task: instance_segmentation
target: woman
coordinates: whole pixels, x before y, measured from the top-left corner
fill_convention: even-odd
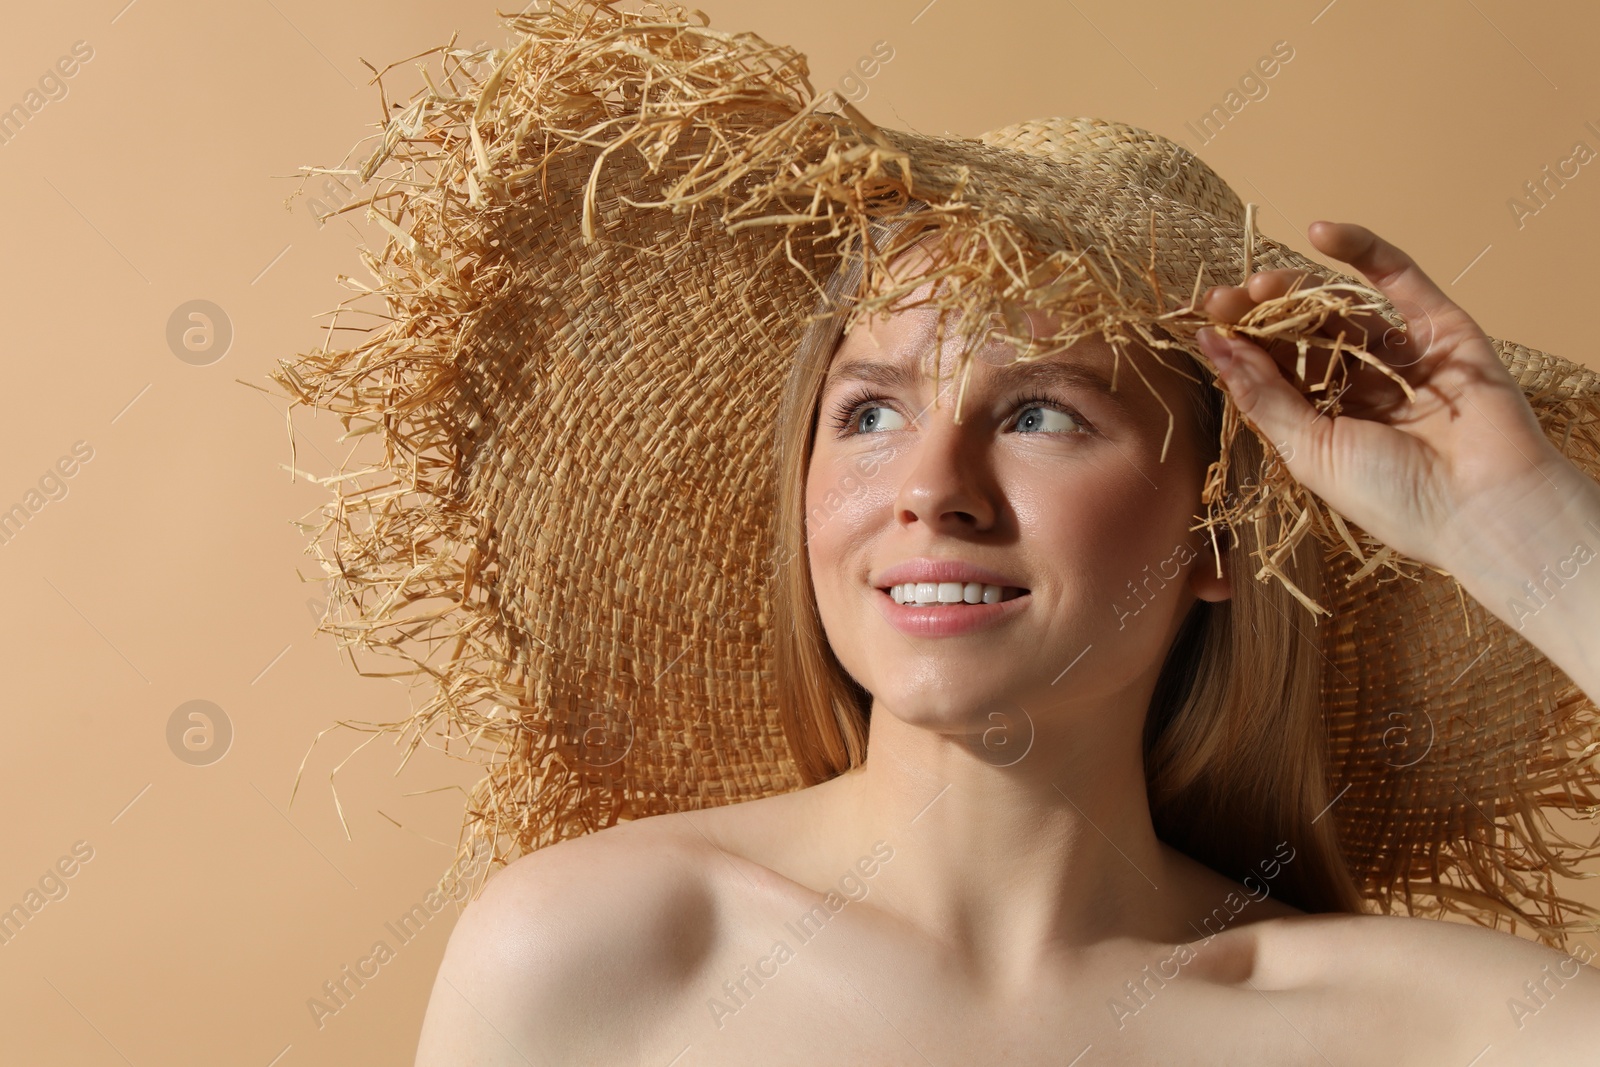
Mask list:
[[[1215,438],[1211,389],[1146,359],[1153,389],[1104,390],[1114,353],[1085,341],[1022,372],[1001,342],[974,364],[956,423],[952,388],[924,373],[937,350],[933,315],[914,308],[859,322],[835,347],[826,325],[807,338],[824,359],[798,362],[784,425],[810,448],[786,451],[804,488],[804,545],[821,641],[868,699],[866,759],[809,787],[761,800],[628,822],[530,854],[496,877],[455,927],[430,1004],[416,1063],[1201,1063],[1528,1063],[1575,1059],[1596,1041],[1600,974],[1557,951],[1478,926],[1354,913],[1360,906],[1330,840],[1306,829],[1321,757],[1289,769],[1241,762],[1293,829],[1277,844],[1261,835],[1276,819],[1236,813],[1249,844],[1229,848],[1227,821],[1176,786],[1159,821],[1215,837],[1190,850],[1225,857],[1233,879],[1162,841],[1150,803],[1168,763],[1147,781],[1145,721],[1171,650],[1203,606],[1241,595],[1239,545],[1218,556],[1191,529]],[[1513,623],[1592,697],[1600,695],[1600,581],[1589,571],[1534,617],[1512,619],[1504,605],[1527,576],[1600,528],[1600,489],[1553,447],[1478,327],[1402,251],[1360,226],[1315,222],[1307,234],[1318,250],[1354,266],[1406,314],[1407,336],[1387,348],[1418,400],[1373,370],[1353,376],[1343,419],[1320,418],[1280,372],[1295,356],[1202,330],[1202,343],[1238,408],[1274,442],[1293,477],[1388,545],[1454,573],[1474,598]],[[1292,271],[1268,271],[1206,293],[1205,310],[1224,324],[1305,281]],[[1241,725],[1246,743],[1314,753],[1315,721],[1264,703]],[[796,712],[788,720],[821,770],[861,739]],[[1126,589],[1151,563],[1180,574],[1134,601]],[[872,473],[838,505],[818,506],[866,457]],[[1179,419],[1175,451],[1161,461],[1169,410]],[[796,603],[790,623],[803,646],[808,603]],[[922,247],[902,259],[914,279],[929,261]],[[906,604],[908,583],[947,607]]]
[[[1318,285],[1309,261],[1254,231],[1252,210],[1203,162],[1149,131],[1092,118],[1031,120],[965,139],[893,131],[820,107],[801,55],[675,9],[634,14],[590,1],[512,17],[517,46],[485,57],[446,48],[445,70],[386,122],[362,178],[395,164],[361,202],[394,238],[374,258],[380,326],[348,351],[317,350],[277,378],[299,401],[332,410],[383,445],[382,459],[333,477],[337,631],[368,650],[405,654],[439,691],[403,727],[503,742],[466,808],[480,835],[529,852],[492,878],[451,935],[423,1028],[418,1064],[820,1062],[1564,1062],[1586,1047],[1600,980],[1578,957],[1478,927],[1359,913],[1428,896],[1477,918],[1508,914],[1544,935],[1575,932],[1549,878],[1571,855],[1532,824],[1542,807],[1595,803],[1594,708],[1552,674],[1600,695],[1594,534],[1600,534],[1600,490],[1567,455],[1600,463],[1600,381],[1559,359],[1488,337],[1401,252],[1358,225],[1314,224],[1310,241],[1378,286]],[[1455,616],[1455,587],[1427,579],[1357,602],[1395,552],[1443,571],[1548,657],[1481,652]],[[921,372],[954,349],[922,295],[975,336],[1017,306],[1050,310],[1011,321],[954,381]],[[1420,751],[1383,760],[1393,714],[1439,712]],[[1361,571],[1320,588],[1347,547]],[[1361,314],[1388,303],[1406,329]]]

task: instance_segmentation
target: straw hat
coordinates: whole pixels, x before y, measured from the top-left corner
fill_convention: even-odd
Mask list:
[[[979,323],[1016,323],[1015,306],[1048,306],[1064,325],[1048,339],[1007,334],[1035,354],[1095,333],[1117,345],[1186,351],[1215,379],[1195,340],[1202,287],[1241,282],[1255,269],[1302,268],[1329,282],[1259,306],[1245,334],[1328,345],[1314,330],[1327,314],[1371,309],[1396,326],[1403,320],[1378,292],[1255,231],[1253,209],[1185,148],[1133,126],[1087,118],[1023,121],[968,140],[878,128],[835,94],[814,92],[803,56],[753,35],[713,31],[699,12],[586,3],[508,18],[519,43],[490,53],[443,46],[427,90],[387,109],[376,149],[358,170],[307,168],[371,182],[358,207],[391,238],[365,261],[377,279],[334,323],[366,329],[351,347],[308,351],[272,375],[294,401],[336,413],[375,453],[324,480],[336,491],[311,541],[333,585],[323,628],[349,646],[394,657],[432,692],[403,722],[343,724],[411,738],[463,738],[487,770],[468,801],[459,866],[486,837],[502,859],[629,818],[770,796],[803,785],[775,712],[769,624],[774,501],[772,441],[748,427],[748,412],[776,412],[800,331],[847,250],[882,264],[881,221],[913,205],[960,249],[937,296],[975,348]],[[1308,535],[1323,548],[1326,603],[1296,589],[1328,667],[1324,691],[1332,808],[1342,848],[1373,910],[1461,911],[1491,926],[1508,917],[1559,938],[1596,913],[1553,892],[1553,873],[1600,854],[1549,827],[1543,809],[1600,805],[1600,734],[1595,706],[1533,647],[1461,592],[1445,573],[1400,557],[1330,510],[1274,463],[1244,479],[1211,469],[1205,525],[1258,522],[1279,535],[1260,552],[1261,580],[1289,581],[1274,561]],[[1552,440],[1586,473],[1600,472],[1600,375],[1553,355],[1493,339]],[[1224,409],[1221,452],[1245,423],[1229,399]],[[859,314],[886,306],[887,294],[860,301]]]

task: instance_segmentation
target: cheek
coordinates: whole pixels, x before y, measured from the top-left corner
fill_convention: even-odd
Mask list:
[[[852,489],[858,489],[857,480],[851,477],[848,466],[820,457],[814,460],[808,472],[804,506],[807,544],[812,556],[827,555],[841,528],[850,524],[853,499]]]
[[[806,533],[806,552],[821,612],[838,597],[835,590],[865,574],[871,543],[890,523],[894,495],[887,465],[869,452],[830,454],[825,450],[814,456],[806,480],[804,528]]]
[[[1169,558],[1179,543],[1193,540],[1187,529],[1195,501],[1189,501],[1189,487],[1176,470],[1158,471],[1156,487],[1119,456],[1104,462],[1048,472],[1048,478],[1026,478],[1011,492],[1022,541],[1030,546],[1030,554],[1060,570],[1064,581],[1078,588],[1084,602],[1100,602],[1116,596],[1147,566]]]

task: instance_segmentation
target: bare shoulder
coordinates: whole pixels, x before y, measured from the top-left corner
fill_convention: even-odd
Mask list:
[[[1385,963],[1408,961],[1413,966],[1420,957],[1478,974],[1509,970],[1514,973],[1568,960],[1569,971],[1592,958],[1594,953],[1579,946],[1571,956],[1529,939],[1469,923],[1387,915],[1358,915],[1322,913],[1276,917],[1257,925],[1257,935],[1262,939],[1263,965],[1280,969],[1266,980],[1284,979],[1288,983],[1315,977],[1330,981],[1374,977]]]
[[[1358,1038],[1392,1050],[1417,1044],[1420,1062],[1443,1052],[1441,1041],[1466,1052],[1466,1061],[1482,1052],[1478,1067],[1501,1063],[1540,1063],[1591,1051],[1600,1032],[1600,973],[1596,950],[1579,938],[1570,955],[1523,937],[1467,923],[1401,916],[1318,914],[1273,918],[1254,925],[1257,950],[1254,981],[1262,990],[1316,989],[1330,1006],[1360,1013],[1372,1026]]]
[[[489,880],[480,896],[465,909],[451,935],[435,981],[419,1041],[416,1067],[574,1062],[628,1036],[604,1032],[607,1020],[639,1019],[639,1014],[670,1007],[662,992],[684,985],[713,944],[718,912],[702,848],[664,817],[624,823],[542,849],[512,862]]]

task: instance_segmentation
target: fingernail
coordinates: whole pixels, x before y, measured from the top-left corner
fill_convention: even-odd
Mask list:
[[[1219,374],[1225,373],[1232,364],[1234,357],[1231,343],[1213,328],[1206,326],[1197,331],[1197,339]]]

